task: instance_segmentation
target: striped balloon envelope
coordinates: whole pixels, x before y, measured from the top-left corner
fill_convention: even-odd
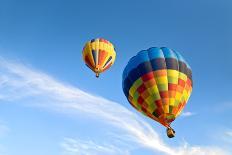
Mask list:
[[[170,129],[170,125],[181,112],[185,106],[189,98],[192,91],[192,72],[190,67],[181,55],[177,52],[168,48],[164,47],[160,48],[154,47],[147,50],[141,51],[135,56],[130,59],[123,72],[123,78],[122,82],[123,88],[124,93],[130,103],[133,107],[147,116],[160,123],[166,127]]]
[[[113,44],[106,40],[101,38],[96,38],[98,39],[92,39],[92,40],[87,42],[84,47],[82,52],[83,56],[83,60],[84,60],[86,65],[96,74],[96,77],[99,77],[99,74],[110,68],[113,64],[115,60],[116,54]]]

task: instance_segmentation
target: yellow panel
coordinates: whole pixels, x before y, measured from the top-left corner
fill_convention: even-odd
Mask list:
[[[91,43],[91,48],[94,50],[99,50],[97,49],[96,48],[96,41],[92,42]]]
[[[156,105],[154,103],[153,101],[153,103],[149,103],[149,105],[147,109],[147,110],[149,113],[153,113],[154,109],[156,109]]]
[[[148,90],[150,94],[157,93],[159,93],[159,89],[158,89],[157,85],[155,85],[147,89]]]
[[[177,77],[179,76],[179,71],[170,69],[168,69],[167,72],[168,76]]]
[[[85,58],[85,57],[88,53],[90,46],[90,42],[87,42],[83,50],[83,58]]]
[[[177,92],[176,93],[176,97],[175,98],[176,100],[180,100],[180,99],[182,95],[181,93]]]
[[[186,89],[185,88],[183,92],[183,96],[186,96],[184,97],[188,96],[188,91],[187,93]]]
[[[145,101],[149,104],[147,105],[154,104],[154,96],[150,95],[150,96],[145,99]]]
[[[129,94],[133,96],[133,95],[137,89],[136,85],[132,85],[129,91]]]
[[[170,105],[166,104],[162,107],[164,108],[164,113],[167,113],[165,114],[169,113],[169,106]]]
[[[172,106],[173,106],[175,102],[175,98],[169,98],[169,105]]]
[[[183,73],[180,72],[179,77],[181,79],[185,81],[187,80],[187,75]]]
[[[138,104],[137,99],[133,98],[131,104],[132,104],[138,109],[142,107]]]
[[[105,44],[101,46],[101,50],[105,50],[103,51],[107,52],[107,56],[104,61],[103,64],[102,68],[104,66],[107,61],[110,57],[111,55],[112,59],[111,60],[112,64],[113,64],[115,60],[116,54],[114,50],[114,48],[110,48],[108,44],[104,43]],[[103,44],[102,41],[101,44]]]
[[[156,80],[157,84],[168,84],[167,76],[160,76],[162,77],[157,77]]]
[[[99,42],[99,50],[103,50],[103,45],[104,43],[103,42]]]

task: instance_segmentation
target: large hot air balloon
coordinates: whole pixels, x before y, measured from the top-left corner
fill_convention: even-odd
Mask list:
[[[189,98],[192,91],[192,72],[190,67],[180,54],[177,52],[165,47],[159,48],[153,47],[146,50],[140,51],[138,54],[130,59],[124,70],[122,84],[124,93],[131,105],[136,109],[145,115],[158,122],[167,128],[167,135],[170,139],[175,136],[175,131],[169,126],[181,112],[185,106]]]
[[[82,54],[83,54],[83,59],[88,67],[96,74],[96,77],[99,77],[99,74],[103,72],[112,66],[115,60],[116,54],[113,44],[106,40],[101,38],[96,38],[98,39],[93,39],[85,44]]]

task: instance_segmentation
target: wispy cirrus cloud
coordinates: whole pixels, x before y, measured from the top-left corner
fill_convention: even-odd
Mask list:
[[[78,139],[69,138],[65,138],[64,140],[65,141],[61,143],[61,145],[64,151],[63,154],[66,155],[94,155],[99,154],[116,155],[128,155],[130,154],[128,150],[121,150],[120,148],[113,146],[115,145],[106,144],[100,145],[96,143],[95,142],[90,140],[86,141],[82,141]]]
[[[210,154],[212,155],[217,154],[224,155],[228,153],[221,149],[214,147],[205,147],[184,145],[173,147],[168,146],[151,126],[141,118],[118,103],[108,100],[102,97],[90,94],[68,84],[61,82],[46,74],[26,66],[19,63],[13,63],[1,57],[0,66],[0,100],[7,101],[7,102],[23,100],[27,105],[41,107],[67,114],[79,114],[93,116],[93,118],[98,118],[106,123],[110,126],[113,126],[122,132],[124,137],[127,137],[127,140],[121,138],[121,141],[125,141],[125,143],[129,141],[135,143],[139,146],[146,147],[163,154],[174,155],[206,155]],[[111,154],[119,154],[120,147],[116,144],[112,145],[111,143],[103,145],[91,142],[81,141],[77,139],[68,138],[70,139],[65,139],[62,145],[64,152],[71,154],[71,153],[75,154],[75,151],[82,151],[83,155],[91,154],[91,150],[100,151],[98,154],[103,154],[100,152],[111,152]],[[129,155],[129,150],[127,150],[126,151]],[[105,146],[112,146],[108,148]]]
[[[195,115],[196,113],[191,112],[187,111],[185,111],[187,112],[183,111],[180,116],[185,117],[187,117]]]
[[[227,131],[225,134],[228,136],[232,137],[232,131]]]
[[[221,139],[225,142],[231,145],[232,143],[232,129],[224,129],[224,132],[222,132],[218,134]]]

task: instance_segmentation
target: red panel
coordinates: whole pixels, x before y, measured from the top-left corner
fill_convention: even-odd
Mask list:
[[[160,110],[158,109],[157,109],[154,111],[157,116],[159,117],[161,114]]]
[[[175,98],[176,92],[177,91],[169,91],[169,98]]]
[[[161,91],[163,92],[159,92],[159,93],[162,99],[163,98],[168,98],[169,97],[168,92],[169,91]]]
[[[167,70],[165,69],[161,69],[163,70],[158,70],[154,72],[154,75],[157,77],[163,76],[167,76]]]
[[[137,91],[140,93],[138,94],[142,94],[146,89],[145,85],[144,84],[140,85],[137,89]]]
[[[185,85],[185,81],[179,78],[178,81],[178,85],[182,86],[183,88]]]
[[[143,102],[142,107],[147,108],[148,106],[149,105],[145,102]]]
[[[163,104],[168,104],[169,102],[169,98],[163,98],[162,101]]]
[[[151,79],[146,82],[144,82],[144,83],[147,89],[148,88],[149,88],[155,85],[156,85],[156,83],[155,79]]]
[[[185,90],[188,92],[190,90],[190,86],[186,85]]]
[[[142,76],[142,79],[144,82],[154,78],[154,76],[153,72],[150,72]]]
[[[161,100],[156,100],[155,103],[157,107],[162,107],[162,100],[160,99]]]
[[[181,94],[183,91],[184,87],[180,86],[178,86],[176,91],[180,92]]]
[[[85,62],[88,66],[93,68],[93,67],[90,61],[88,56],[85,56]]]
[[[104,42],[105,39],[101,38],[99,40],[100,42]]]
[[[172,113],[175,115],[176,115],[178,108],[177,107],[173,107]]]
[[[188,78],[186,82],[190,87],[192,84],[191,80]]]
[[[107,43],[108,45],[108,41],[102,38],[100,38],[99,41],[102,42]]]
[[[141,95],[145,100],[149,95],[150,97],[150,93],[147,91],[144,91]]]
[[[143,107],[142,108],[141,107],[142,111],[146,113],[147,111],[147,109]]]
[[[138,98],[138,102],[141,106],[143,104],[144,100],[141,96]]]
[[[107,56],[107,52],[103,50],[99,50],[98,55],[99,53],[98,58],[98,63],[101,67],[103,65],[104,61],[105,60]]]
[[[177,87],[177,84],[168,83],[168,90],[172,90],[175,91]]]

